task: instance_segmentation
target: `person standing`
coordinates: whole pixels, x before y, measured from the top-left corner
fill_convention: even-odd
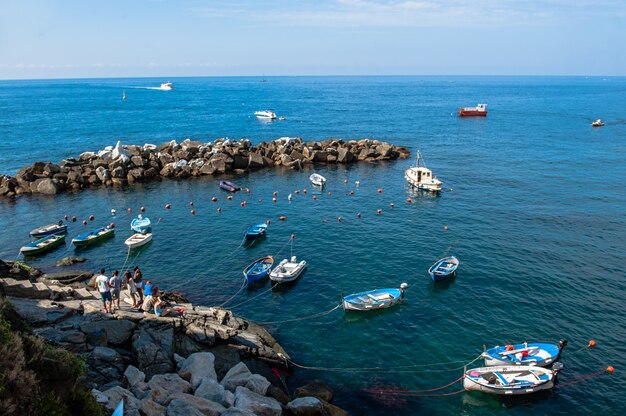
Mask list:
[[[109,279],[105,275],[105,268],[100,268],[100,274],[96,276],[95,282],[95,286],[98,290],[101,296],[105,312],[107,313],[111,313],[112,299],[109,285],[108,283]]]
[[[126,285],[129,292],[129,296],[131,297],[132,301],[132,307],[137,309],[138,305],[136,297],[137,295],[137,291],[135,283],[132,275],[130,271],[126,270],[125,275]]]
[[[116,300],[117,309],[120,309],[120,305],[121,291],[122,279],[118,274],[118,270],[112,272],[112,276],[109,280],[109,285],[111,289],[112,294],[112,298]],[[113,302],[112,305],[113,307]]]
[[[134,266],[134,273],[133,277],[137,291],[139,295],[139,305],[143,304],[143,298],[142,279],[142,275],[141,271],[138,266]]]

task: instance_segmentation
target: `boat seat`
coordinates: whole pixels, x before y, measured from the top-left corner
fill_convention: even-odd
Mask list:
[[[505,386],[509,384],[508,382],[500,372],[494,372],[494,374],[498,379],[503,386]]]

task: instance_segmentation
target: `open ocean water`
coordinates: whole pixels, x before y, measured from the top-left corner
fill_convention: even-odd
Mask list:
[[[410,148],[412,159],[345,166],[309,166],[303,171],[268,169],[232,178],[251,193],[237,193],[231,202],[218,187],[218,177],[140,184],[124,190],[100,189],[53,197],[29,196],[0,201],[0,258],[15,260],[31,229],[75,214],[79,221],[70,225],[67,245],[27,263],[49,270],[57,259],[75,253],[68,240],[85,230],[116,222],[116,238],[79,253],[89,259],[79,268],[121,268],[128,254],[122,242],[131,234],[129,223],[143,205],[155,225],[153,242],[128,258],[161,287],[185,291],[192,301],[215,306],[227,300],[242,286],[241,270],[255,258],[274,253],[278,261],[290,255],[289,237],[295,233],[294,254],[308,262],[308,270],[292,287],[270,291],[269,281],[238,294],[228,305],[238,315],[264,323],[316,315],[340,304],[340,294],[409,283],[404,304],[382,312],[345,314],[341,309],[313,318],[266,325],[297,364],[324,370],[298,370],[288,378],[291,387],[319,377],[336,389],[336,402],[356,415],[481,414],[624,414],[626,355],[626,279],[626,77],[269,77],[265,83],[259,78],[103,79],[86,80],[0,81],[0,173],[14,174],[21,167],[36,161],[56,161],[117,143],[143,144],[190,138],[207,142],[223,137],[252,139],[253,143],[288,136],[309,140],[374,138]],[[369,394],[366,389],[422,390],[444,385],[463,375],[459,367],[475,358],[486,346],[525,341],[558,341],[561,337],[570,340],[563,354],[562,384],[613,365],[616,372],[535,396],[506,400],[474,392],[435,397],[400,397]],[[445,189],[439,197],[413,193],[405,184],[403,172],[411,163],[418,147]],[[456,255],[461,262],[457,278],[447,283],[433,284],[425,272],[444,252]],[[267,238],[250,248],[240,248],[242,233],[250,224],[271,220]],[[486,102],[490,111],[487,118],[458,118],[456,108]],[[254,111],[272,107],[286,121],[260,122],[253,117]],[[315,170],[328,178],[325,191],[312,190],[307,177]],[[166,80],[174,82],[174,91],[150,90]],[[596,117],[605,120],[607,126],[594,129],[589,125]],[[431,394],[454,393],[462,387],[458,384]],[[79,222],[93,214],[96,219],[85,227]],[[597,341],[596,349],[581,349],[592,339]],[[190,215],[190,200],[198,214]]]

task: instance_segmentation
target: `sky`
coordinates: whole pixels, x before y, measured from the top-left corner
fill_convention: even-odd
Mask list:
[[[315,0],[270,0],[0,0],[0,79],[128,77],[332,75],[626,75],[626,0]]]

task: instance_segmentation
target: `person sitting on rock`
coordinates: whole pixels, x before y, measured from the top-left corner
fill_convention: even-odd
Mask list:
[[[151,280],[147,280],[143,288],[143,292],[144,296],[152,295],[153,284]]]
[[[144,313],[148,313],[152,311],[154,307],[156,300],[153,294],[158,293],[158,288],[153,286],[152,290],[152,294],[144,297],[143,301],[140,308]]]

